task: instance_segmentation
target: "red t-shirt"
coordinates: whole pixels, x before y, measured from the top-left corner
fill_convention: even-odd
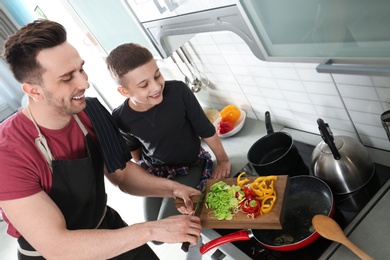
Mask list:
[[[43,190],[47,193],[50,192],[52,181],[52,174],[50,169],[42,154],[35,145],[35,140],[39,135],[32,121],[28,118],[20,111],[19,111],[0,124],[0,200],[10,200],[29,196],[37,193]],[[86,156],[85,138],[80,128],[73,118],[70,123],[62,129],[58,130],[51,130],[40,127],[41,133],[45,136],[49,147],[55,159],[61,160],[66,159],[78,159]],[[78,116],[92,138],[96,141],[96,137],[92,128],[92,124],[85,112],[81,112]],[[4,220],[9,224],[7,233],[15,237],[19,237],[20,235],[3,213]]]

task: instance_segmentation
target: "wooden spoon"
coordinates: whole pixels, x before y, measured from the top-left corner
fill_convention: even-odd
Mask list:
[[[342,244],[348,248],[358,256],[362,259],[368,260],[373,258],[364,252],[349,240],[345,235],[343,231],[339,225],[331,218],[327,216],[323,215],[315,215],[312,220],[313,227],[321,236],[325,238]]]

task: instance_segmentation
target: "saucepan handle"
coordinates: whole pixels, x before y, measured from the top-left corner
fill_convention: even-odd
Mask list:
[[[210,241],[208,243],[204,244],[200,247],[200,253],[203,254],[207,253],[210,250],[223,244],[236,241],[243,241],[250,240],[253,235],[252,234],[251,230],[241,230],[234,232],[220,237]]]

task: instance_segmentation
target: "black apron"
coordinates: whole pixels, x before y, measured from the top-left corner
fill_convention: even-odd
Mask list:
[[[116,211],[106,205],[107,199],[105,191],[104,178],[104,164],[103,159],[99,150],[78,117],[74,114],[74,118],[86,137],[86,146],[87,154],[85,158],[74,160],[55,160],[51,154],[50,150],[29,110],[30,115],[37,129],[39,136],[36,141],[41,145],[39,148],[48,162],[53,174],[51,190],[48,195],[54,201],[61,211],[66,221],[66,225],[68,230],[87,229],[115,229],[127,226]],[[114,258],[115,259],[159,259],[146,243],[145,245]],[[19,245],[18,250],[18,259],[44,259],[22,236],[18,240]]]

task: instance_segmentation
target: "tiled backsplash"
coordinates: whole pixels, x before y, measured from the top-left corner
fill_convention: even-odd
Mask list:
[[[210,85],[196,94],[203,107],[220,109],[229,104],[234,104],[246,111],[248,117],[263,120],[265,111],[269,110],[273,122],[298,130],[319,134],[316,120],[321,117],[329,125],[334,135],[346,135],[358,138],[367,146],[386,150],[390,150],[390,143],[381,124],[380,117],[381,113],[390,109],[390,77],[380,77],[317,73],[315,69],[318,64],[298,63],[286,63],[264,62],[255,57],[242,39],[233,33],[226,32],[208,34],[198,34],[183,46],[196,68],[210,81]],[[185,79],[171,60],[167,59],[158,62],[166,79]],[[180,67],[187,75],[191,76],[184,64],[179,62]]]

